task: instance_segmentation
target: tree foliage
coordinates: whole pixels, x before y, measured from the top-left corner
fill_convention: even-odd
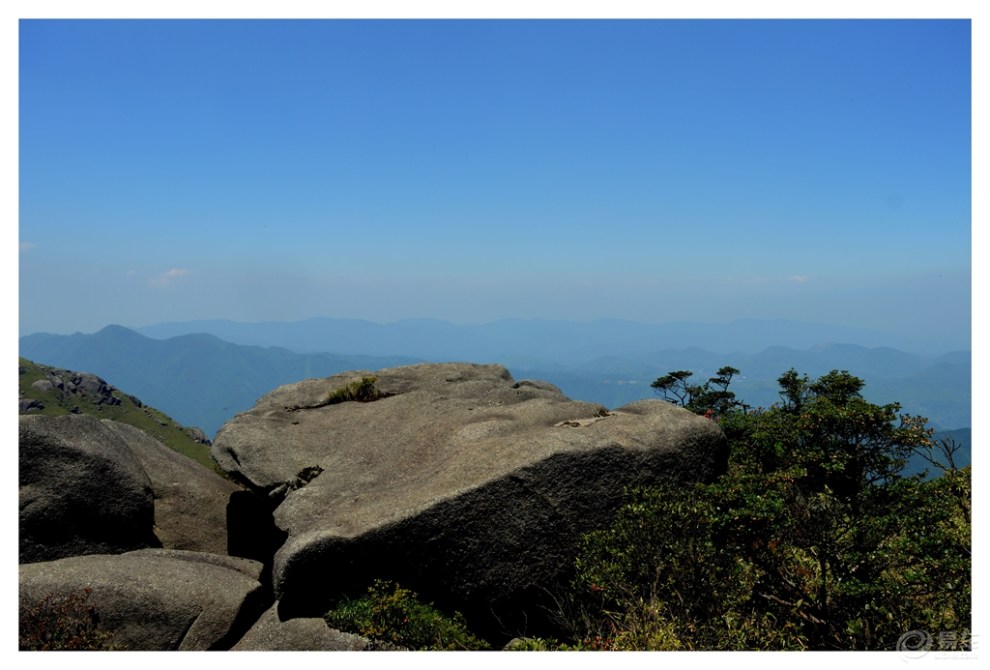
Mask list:
[[[695,385],[687,381],[694,374],[689,371],[674,371],[654,381],[651,385],[664,399],[701,414],[708,412],[712,415],[723,415],[743,405],[736,400],[734,392],[727,391],[733,377],[739,374],[739,370],[730,366],[724,366],[717,371],[716,376],[710,378],[702,384]]]
[[[970,622],[970,471],[954,467],[952,444],[935,444],[923,418],[901,414],[899,404],[876,405],[862,398],[863,381],[842,370],[812,380],[792,369],[778,379],[781,401],[767,409],[749,410],[727,388],[737,370],[727,367],[702,385],[689,384],[689,371],[674,371],[652,384],[667,399],[720,422],[730,442],[729,471],[716,482],[691,489],[635,490],[610,529],[587,535],[577,566],[576,587],[599,617],[587,619],[582,635],[608,649],[894,649],[901,635],[914,630],[968,634]],[[933,480],[900,475],[910,452],[920,452],[944,474]]]

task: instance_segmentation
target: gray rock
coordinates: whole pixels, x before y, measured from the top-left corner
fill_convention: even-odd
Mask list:
[[[102,379],[97,376],[90,373],[77,373],[72,379],[70,383],[76,390],[98,396],[107,396],[111,394],[112,388]]]
[[[153,651],[229,649],[266,607],[263,588],[257,580],[261,565],[244,559],[176,551],[143,550],[117,555],[86,555],[20,566],[19,594],[22,608],[30,608],[52,593],[63,594],[81,593],[86,588],[92,589],[87,604],[95,607],[99,620],[98,629],[111,634],[111,643],[124,649]]]
[[[503,367],[445,363],[350,373],[280,387],[225,425],[215,439],[211,454],[226,471],[279,503],[273,518],[289,537],[274,558],[273,585],[287,616],[322,615],[331,596],[364,588],[372,577],[396,579],[438,603],[478,618],[511,611],[522,602],[539,603],[544,590],[571,565],[580,534],[607,524],[628,486],[658,482],[709,480],[725,468],[725,437],[714,423],[660,400],[641,401],[610,412],[596,404],[569,400],[552,384],[515,382]],[[373,375],[384,397],[376,402],[330,402],[336,392]]]
[[[151,482],[140,462],[122,439],[96,419],[89,416],[20,416],[19,428],[20,562],[41,561],[82,554],[115,553],[160,545],[152,531],[154,520],[154,502]]]
[[[312,617],[281,619],[278,614],[277,604],[264,613],[249,631],[233,646],[232,651],[366,651],[372,643],[368,639],[356,634],[348,633],[329,628],[322,618]]]
[[[178,549],[223,554],[228,552],[227,509],[232,493],[242,490],[237,485],[208,470],[198,463],[175,452],[136,427],[104,419],[103,425],[121,439],[135,456],[148,476],[154,493],[154,532],[164,548]]]
[[[44,392],[53,391],[56,387],[50,379],[39,379],[32,383],[31,387],[37,390]]]
[[[32,383],[32,388],[44,392],[52,392],[57,390],[63,397],[67,394],[72,395],[86,395],[93,404],[100,405],[118,406],[123,403],[115,393],[119,393],[116,389],[101,378],[91,373],[77,373],[65,370],[49,370],[45,379],[39,379]]]
[[[210,446],[211,442],[210,440],[203,430],[197,427],[186,428],[189,435],[196,443]]]
[[[242,490],[237,485],[172,450],[133,426],[83,415],[52,417],[21,417],[21,563],[94,553],[118,553],[144,547],[158,547],[223,554],[228,552],[228,507],[232,495]]]

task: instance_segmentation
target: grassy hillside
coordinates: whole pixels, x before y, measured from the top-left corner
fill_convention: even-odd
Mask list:
[[[103,383],[102,388],[91,380],[89,384],[82,384],[84,374],[39,364],[19,357],[19,392],[22,414],[63,415],[72,413],[92,415],[100,419],[109,419],[137,427],[175,451],[196,461],[208,468],[219,472],[209,453],[209,444],[202,442],[204,436],[194,429],[183,427],[165,414],[93,376],[85,376]]]

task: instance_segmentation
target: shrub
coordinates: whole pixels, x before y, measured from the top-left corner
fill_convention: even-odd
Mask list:
[[[87,587],[80,592],[67,594],[51,593],[34,606],[21,605],[20,616],[19,649],[31,651],[59,651],[110,650],[119,648],[111,642],[111,633],[98,630],[99,618],[94,607],[86,603],[93,589]]]
[[[376,387],[377,378],[373,376],[371,377],[365,377],[346,386],[337,389],[328,393],[323,403],[325,405],[331,405],[346,402],[372,402],[388,396]]]
[[[346,598],[324,616],[327,625],[333,628],[416,650],[475,650],[489,648],[485,642],[468,632],[462,615],[456,612],[451,616],[446,616],[429,604],[421,603],[415,593],[392,582],[376,580],[365,596],[357,599]]]
[[[944,631],[960,637],[957,647],[968,650],[971,619],[971,469],[955,467],[955,445],[933,443],[924,419],[900,414],[899,404],[875,405],[862,398],[863,381],[843,371],[833,371],[813,381],[792,369],[779,378],[781,402],[762,411],[727,405],[712,416],[725,431],[730,445],[729,470],[711,485],[635,490],[608,529],[585,535],[576,567],[573,638],[586,648],[671,650],[808,649],[892,650],[908,631]],[[708,412],[709,388],[687,385],[688,371],[674,371],[653,385],[690,409]],[[931,482],[901,473],[912,450],[944,472]],[[709,382],[720,389],[714,400],[732,402],[727,388],[733,369],[724,369]]]

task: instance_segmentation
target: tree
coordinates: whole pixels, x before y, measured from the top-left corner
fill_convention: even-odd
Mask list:
[[[612,640],[620,646],[631,639],[656,648],[747,648],[893,649],[900,635],[911,630],[962,630],[969,627],[970,587],[968,470],[953,469],[951,444],[937,449],[923,418],[900,414],[899,404],[874,405],[862,397],[863,382],[846,371],[833,371],[813,381],[791,369],[778,379],[781,401],[767,409],[750,410],[737,401],[727,386],[738,370],[724,367],[704,385],[690,385],[690,371],[673,371],[653,384],[665,398],[700,413],[718,409],[718,419],[730,442],[729,471],[715,483],[692,490],[637,492],[609,530],[589,536],[578,564],[579,586],[600,599]],[[900,475],[910,451],[926,450],[944,466],[945,474],[933,482]]]
[[[654,381],[650,386],[666,400],[677,404],[697,413],[712,416],[724,415],[743,405],[735,400],[735,393],[727,390],[734,376],[740,374],[739,370],[730,366],[724,366],[717,371],[716,376],[708,379],[703,385],[690,385],[687,380],[694,374],[689,371],[674,371]]]

